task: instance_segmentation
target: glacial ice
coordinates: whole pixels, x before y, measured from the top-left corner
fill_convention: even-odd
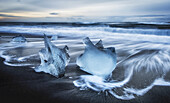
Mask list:
[[[68,47],[66,46],[62,49],[61,49],[57,47],[53,44],[50,41],[46,35],[44,35],[44,40],[45,48],[41,49],[39,52],[40,57],[41,61],[40,67],[39,65],[37,68],[35,68],[36,73],[37,72],[43,72],[48,73],[54,76],[59,77],[63,76],[65,73],[65,68],[67,65],[70,59],[68,52]]]
[[[81,75],[79,79],[72,82],[75,86],[80,88],[80,90],[85,90],[90,89],[99,92],[105,92],[109,93],[115,97],[119,99],[126,100],[134,99],[135,97],[144,95],[145,94],[155,86],[170,86],[170,82],[168,78],[167,80],[166,74],[167,76],[170,72],[169,65],[170,67],[170,60],[169,51],[165,50],[155,49],[151,49],[147,50],[140,50],[140,51],[130,55],[126,58],[117,63],[116,69],[112,72],[113,74],[110,80],[108,81],[107,81],[101,77],[94,75]]]
[[[53,35],[51,38],[51,40],[57,40],[58,38],[58,36],[57,35]]]
[[[91,42],[89,38],[88,37],[83,40],[85,45],[85,50],[83,54],[82,54],[78,57],[76,62],[77,64],[80,68],[82,70],[91,74],[102,77],[106,79],[110,79],[108,78],[112,75],[112,71],[115,69],[116,65],[116,55],[115,48],[113,47],[108,48],[104,48],[101,40],[95,45]]]
[[[20,35],[13,37],[13,38],[11,42],[22,43],[23,43],[27,42],[26,38],[22,35]]]

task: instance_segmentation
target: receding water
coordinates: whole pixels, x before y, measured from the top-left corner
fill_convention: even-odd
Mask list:
[[[45,27],[43,26],[36,26],[36,29],[32,26],[24,25],[20,26],[16,25],[8,26],[0,26],[0,32],[7,32],[10,28],[10,32],[15,33],[27,33],[39,35],[43,35],[43,33],[51,35],[59,35],[58,39],[52,41],[57,47],[62,48],[66,45],[69,47],[69,53],[71,57],[70,64],[75,64],[77,57],[84,52],[84,46],[82,40],[84,37],[89,36],[94,44],[101,39],[103,40],[104,47],[115,47],[117,55],[117,65],[116,69],[112,73],[112,78],[109,82],[99,77],[91,75],[81,75],[78,79],[73,82],[76,87],[80,88],[80,90],[86,90],[90,89],[99,92],[104,91],[109,93],[119,99],[127,100],[135,98],[137,96],[141,96],[146,93],[156,85],[163,86],[170,86],[170,77],[167,75],[170,71],[170,30],[166,28],[165,29],[153,28],[119,28],[109,27],[108,25],[100,24],[101,25],[90,26],[92,25],[84,26],[67,26],[49,25]],[[38,53],[41,48],[44,48],[43,38],[27,38],[27,43],[14,43],[10,42],[13,36],[2,36],[0,39],[1,42],[0,47],[0,56],[5,58],[4,64],[11,66],[29,66],[33,68],[40,64],[40,59]]]

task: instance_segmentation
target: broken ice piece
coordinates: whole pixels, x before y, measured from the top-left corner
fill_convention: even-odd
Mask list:
[[[26,38],[22,35],[20,35],[13,37],[13,38],[11,42],[22,43],[23,43],[27,42]]]
[[[116,65],[116,55],[115,48],[113,47],[108,48],[104,48],[101,40],[95,45],[91,42],[89,38],[88,37],[83,40],[85,45],[85,49],[83,54],[82,54],[78,57],[76,62],[77,64],[80,68],[82,70],[91,74],[96,75],[102,77],[106,79],[110,78],[111,74],[112,76],[112,71],[115,69]]]
[[[37,68],[35,68],[36,73],[37,72],[43,72],[48,73],[52,75],[57,77],[61,77],[64,76],[65,72],[65,68],[67,65],[70,59],[68,52],[68,47],[66,46],[62,49],[61,49],[57,47],[53,44],[52,43],[45,34],[44,36],[44,40],[45,48],[41,49],[39,52],[40,57],[41,61],[40,67],[39,65]]]

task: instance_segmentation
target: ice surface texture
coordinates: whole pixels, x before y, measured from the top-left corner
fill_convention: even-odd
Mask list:
[[[117,63],[116,69],[111,73],[113,73],[112,77],[109,82],[99,76],[93,75],[81,75],[79,79],[74,81],[73,82],[75,86],[80,88],[80,90],[85,90],[90,89],[99,92],[105,92],[109,93],[115,97],[119,99],[126,100],[134,99],[135,97],[144,95],[145,94],[151,89],[155,86],[170,86],[169,76],[168,76],[170,72],[170,54],[169,50],[161,49],[163,50],[157,49],[151,49],[147,50],[142,50],[131,55],[121,61]]]
[[[13,38],[11,42],[22,43],[23,43],[27,42],[26,38],[22,35],[20,35],[13,37]]]
[[[65,68],[67,65],[70,59],[69,55],[68,54],[68,47],[66,46],[62,49],[57,48],[54,44],[53,45],[45,34],[44,36],[44,40],[45,48],[41,49],[39,52],[40,57],[41,61],[40,67],[39,65],[37,68],[35,68],[36,73],[37,72],[43,72],[48,73],[54,76],[59,77],[63,76],[65,73]]]
[[[57,35],[53,35],[51,38],[51,40],[57,40],[58,38],[58,36]]]
[[[89,73],[95,75],[105,78],[105,79],[110,77],[112,73],[113,69],[114,70],[116,66],[116,56],[115,49],[114,47],[106,48],[103,47],[101,39],[95,46],[92,42],[91,42],[89,38],[88,37],[83,40],[83,41],[85,45],[85,50],[83,54],[82,54],[78,57],[76,62],[77,64],[80,68],[80,69]]]

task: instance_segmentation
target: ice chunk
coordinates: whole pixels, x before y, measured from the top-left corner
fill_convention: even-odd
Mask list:
[[[51,40],[57,40],[58,38],[58,36],[57,35],[53,35],[51,38]]]
[[[83,40],[85,45],[85,50],[83,54],[82,54],[78,57],[76,62],[77,64],[80,68],[80,69],[89,73],[95,75],[105,78],[105,79],[111,76],[113,70],[115,69],[116,65],[116,54],[115,49],[114,47],[106,48],[103,47],[101,39],[96,45],[95,45],[91,42],[89,38],[88,37]]]
[[[94,75],[81,75],[79,79],[74,81],[73,82],[75,86],[80,88],[81,90],[85,90],[90,89],[98,92],[102,92],[105,91],[109,93],[119,99],[126,100],[134,99],[135,97],[144,95],[145,94],[151,89],[155,86],[170,86],[169,78],[167,78],[167,74],[168,76],[170,72],[169,65],[170,67],[170,60],[169,51],[157,49],[150,49],[146,50],[141,50],[135,53],[130,55],[126,58],[122,60],[118,63],[116,68],[113,73],[113,75],[110,81],[107,81],[101,77]],[[112,50],[110,51],[114,51],[114,48],[106,48]]]
[[[97,42],[95,46],[97,47],[97,48],[102,50],[103,49],[104,49],[102,42],[102,40],[99,40],[98,43]]]
[[[26,38],[22,35],[20,35],[13,37],[13,38],[11,42],[13,42],[22,43],[27,42]]]
[[[66,46],[62,49],[58,48],[53,44],[52,44],[46,35],[44,35],[44,40],[45,48],[41,49],[39,52],[40,57],[41,61],[40,67],[39,65],[37,68],[35,68],[36,73],[37,72],[43,72],[48,73],[54,76],[59,77],[63,76],[65,73],[65,68],[67,65],[70,59],[69,55],[68,54],[68,47]]]

